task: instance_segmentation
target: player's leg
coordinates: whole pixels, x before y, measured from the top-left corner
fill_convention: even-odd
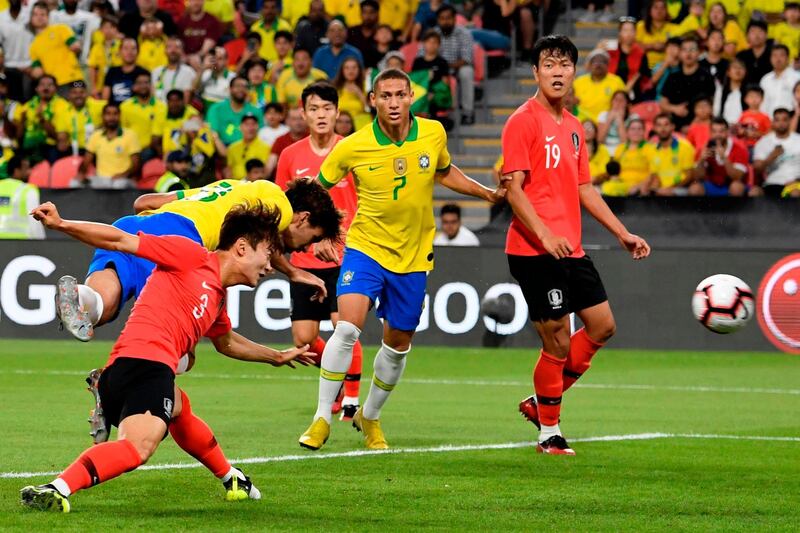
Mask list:
[[[355,413],[359,407],[360,384],[363,362],[363,350],[359,339],[353,346],[351,363],[345,375],[343,389],[343,394],[341,402],[341,421],[351,421]],[[332,311],[330,318],[335,327],[339,321],[338,305],[333,313]]]
[[[616,328],[615,322],[602,281],[590,258],[585,256],[581,258],[570,258],[565,260],[569,271],[571,306],[585,326],[572,335],[568,357],[564,369],[564,392],[589,369],[594,354],[614,335]]]
[[[248,477],[240,470],[232,466],[225,456],[212,431],[204,421],[194,414],[189,397],[185,392],[176,386],[175,391],[176,414],[170,423],[169,431],[176,443],[185,451],[200,462],[220,480],[225,488],[227,500],[260,499],[261,494]]]
[[[380,304],[376,312],[377,316],[384,319],[384,332],[382,344],[376,355],[373,366],[373,377],[368,395],[363,406],[355,415],[353,421],[355,427],[364,432],[367,447],[371,449],[386,449],[388,445],[381,429],[379,418],[383,406],[402,376],[414,333],[419,323],[424,303],[427,273],[423,272],[400,274],[384,271],[385,283],[380,299]]]
[[[318,449],[326,442],[330,432],[331,408],[335,400],[351,362],[353,348],[359,337],[371,304],[380,292],[383,283],[382,270],[376,262],[361,252],[350,249],[346,249],[337,286],[339,319],[333,334],[328,341],[324,349],[320,372],[318,404],[313,423],[299,440],[301,446],[311,449]]]
[[[307,344],[310,346],[310,351],[316,353],[318,357],[318,361],[321,361],[322,354],[325,346],[325,341],[319,337],[320,326],[318,320],[292,320],[291,327],[294,346],[303,346]]]

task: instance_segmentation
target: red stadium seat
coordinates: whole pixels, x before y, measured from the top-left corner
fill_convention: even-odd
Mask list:
[[[165,163],[159,159],[151,159],[142,166],[142,176],[137,185],[137,189],[153,190],[157,182],[166,171]]]
[[[405,62],[404,67],[405,71],[410,72],[412,68],[414,60],[416,57],[419,50],[420,44],[418,41],[414,41],[405,45],[398,50],[403,54]]]
[[[238,38],[227,42],[223,45],[228,55],[228,67],[235,67],[238,63],[244,52],[246,47],[246,40],[242,38]]]
[[[47,161],[43,161],[36,165],[31,169],[28,182],[41,188],[50,188],[50,176],[51,166]]]
[[[647,101],[638,103],[632,106],[630,112],[631,115],[636,114],[646,123],[652,123],[657,115],[661,112],[659,104],[654,101]]]
[[[473,54],[474,76],[474,82],[479,83],[485,79],[487,57],[486,52],[478,43],[473,44]]]
[[[53,165],[51,172],[51,188],[70,188],[72,185],[72,180],[76,177],[83,158],[79,156],[69,156],[57,160]]]

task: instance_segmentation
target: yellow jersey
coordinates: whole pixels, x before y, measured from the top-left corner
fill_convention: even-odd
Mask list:
[[[612,97],[616,91],[625,91],[626,87],[625,83],[617,74],[608,73],[604,79],[600,81],[594,81],[589,73],[577,77],[573,84],[575,96],[578,98],[580,110],[596,124],[601,113],[610,109]]]
[[[77,80],[83,80],[83,74],[76,53],[69,48],[76,40],[75,34],[69,26],[62,24],[54,24],[47,27],[38,34],[31,43],[29,49],[30,58],[34,67],[41,66],[45,73],[54,76],[58,85],[62,85]]]
[[[348,28],[358,25],[362,23],[361,17],[360,0],[324,0],[325,11],[332,17],[339,17],[343,18],[345,23]]]
[[[234,4],[231,0],[205,0],[204,5],[204,11],[215,17],[224,24],[228,24],[233,22],[235,9]]]
[[[605,173],[606,173],[606,165],[610,162],[611,157],[607,147],[605,144],[598,144],[596,149],[589,161],[589,165],[590,175],[593,179]]]
[[[162,150],[165,156],[172,151],[181,150],[186,143],[186,137],[182,130],[183,124],[189,119],[198,115],[198,111],[193,106],[186,105],[183,114],[177,117],[172,118],[166,113],[163,127],[162,146]]]
[[[131,165],[131,156],[141,153],[141,149],[136,134],[131,131],[121,129],[115,138],[109,138],[103,129],[94,131],[87,143],[86,150],[95,155],[96,175],[104,177],[109,177],[128,171]]]
[[[288,22],[291,28],[294,29],[301,17],[308,15],[310,7],[311,0],[290,0],[292,1],[282,3],[281,17]]]
[[[358,209],[347,235],[347,246],[364,253],[388,270],[399,274],[433,270],[433,241],[436,231],[433,213],[434,174],[448,170],[451,163],[445,130],[439,122],[413,116],[409,133],[404,141],[395,143],[382,131],[377,121],[340,141],[323,162],[318,178],[325,187],[331,188],[351,172],[354,178],[358,200]]]
[[[610,180],[602,183],[601,188],[603,194],[609,196],[627,196],[632,188],[649,179],[653,172],[653,162],[655,158],[655,147],[645,140],[636,145],[625,143],[618,146],[613,158],[620,163],[621,170],[618,180]]]
[[[418,0],[382,0],[380,3],[379,18],[379,24],[384,24],[389,25],[395,32],[405,30],[409,17],[413,17],[417,10],[419,2]]]
[[[794,27],[786,22],[781,22],[777,24],[769,26],[768,36],[778,42],[788,47],[790,52],[790,65],[800,54],[800,27]]]
[[[53,124],[57,133],[66,133],[68,136],[72,145],[78,148],[85,148],[88,138],[94,132],[95,127],[87,100],[87,102],[82,109],[77,109],[71,103],[65,112],[55,118]]]
[[[328,78],[326,73],[313,67],[305,78],[301,79],[296,76],[292,67],[286,67],[281,73],[275,86],[279,102],[286,104],[290,107],[295,107],[299,105],[303,89],[315,81],[324,80]]]
[[[674,137],[669,147],[662,147],[656,144],[655,153],[652,162],[652,173],[658,175],[660,180],[660,186],[666,188],[677,186],[682,182],[686,176],[687,171],[691,170],[695,164],[695,149],[693,145],[685,139]]]
[[[25,103],[16,105],[13,114],[13,122],[24,128],[23,142],[22,147],[28,149],[35,149],[44,143],[55,146],[55,139],[48,136],[38,117],[38,110],[41,100],[37,95]],[[60,123],[69,112],[70,105],[68,101],[58,96],[54,96],[43,108],[42,116],[55,127]]]
[[[168,65],[168,59],[166,55],[166,37],[157,39],[139,39],[139,52],[136,64],[151,72],[158,67]]]
[[[168,203],[155,210],[143,211],[140,215],[168,212],[182,216],[193,222],[204,245],[210,251],[215,250],[219,243],[219,234],[225,217],[234,206],[244,203],[251,206],[259,202],[279,210],[281,214],[278,230],[283,232],[291,223],[294,213],[288,199],[280,187],[271,182],[264,180],[253,182],[245,182],[233,180],[221,180],[199,188],[182,191],[177,191],[177,200]]]
[[[260,34],[262,40],[259,52],[260,57],[270,62],[274,61],[277,57],[277,53],[275,49],[274,42],[275,32],[282,30],[292,32],[292,27],[284,20],[278,17],[270,26],[266,26],[263,20],[259,20],[251,25],[250,30]]]
[[[119,51],[121,44],[121,39],[115,39],[108,43],[103,40],[93,44],[90,50],[87,62],[88,67],[97,69],[97,77],[96,86],[101,89],[104,85],[105,74],[109,67],[122,66],[122,60]]]
[[[120,103],[121,121],[121,126],[132,131],[136,134],[142,149],[150,147],[153,137],[162,137],[164,133],[164,124],[167,113],[167,107],[165,103],[152,97],[143,104],[136,95]]]
[[[653,28],[653,34],[646,31],[644,20],[641,20],[636,23],[636,42],[642,45],[657,43],[665,43],[669,37],[675,33],[676,26],[671,23],[666,23],[659,29]],[[651,50],[647,52],[648,63],[652,69],[662,62],[665,56],[664,52],[659,52]]]
[[[249,143],[245,143],[244,139],[235,142],[228,147],[227,160],[227,165],[231,170],[233,179],[241,180],[246,178],[246,162],[252,159],[256,159],[265,163],[269,157],[271,152],[271,147],[256,137]]]

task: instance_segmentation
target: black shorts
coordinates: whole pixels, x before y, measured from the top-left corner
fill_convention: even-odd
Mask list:
[[[163,363],[143,359],[129,358],[119,358],[103,370],[99,379],[98,388],[105,418],[110,425],[116,426],[128,416],[147,413],[160,418],[168,425],[170,424],[174,402],[175,376],[171,369]]]
[[[337,297],[337,282],[341,268],[337,266],[332,268],[318,269],[303,269],[321,279],[325,284],[328,295],[323,301],[311,301],[316,291],[314,287],[301,283],[290,282],[291,311],[290,316],[292,321],[311,320],[316,321],[329,320],[332,313],[338,312]]]
[[[598,273],[589,257],[556,259],[549,255],[525,256],[507,255],[511,274],[519,284],[528,306],[531,320],[536,321],[550,319],[558,319],[570,313],[579,311],[607,301],[607,295]]]

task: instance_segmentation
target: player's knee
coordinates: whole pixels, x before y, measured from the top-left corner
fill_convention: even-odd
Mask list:
[[[361,330],[353,324],[343,320],[339,320],[334,331],[334,335],[342,341],[346,343],[353,344],[358,340],[361,333]]]
[[[597,331],[592,331],[589,336],[598,343],[603,344],[609,340],[616,332],[616,323],[612,315],[599,324]]]
[[[564,327],[557,325],[543,332],[541,336],[544,350],[549,354],[558,358],[566,358],[569,352],[570,338],[568,327]]]

